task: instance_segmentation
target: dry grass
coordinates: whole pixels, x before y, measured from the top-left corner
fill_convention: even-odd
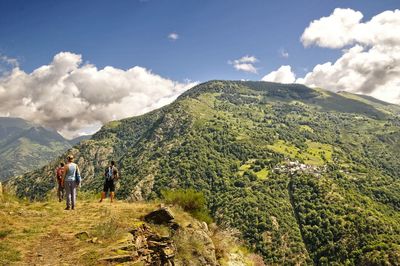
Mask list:
[[[92,265],[100,256],[104,256],[106,248],[111,242],[120,239],[127,230],[135,226],[144,215],[157,208],[157,203],[130,203],[118,201],[112,204],[108,202],[98,203],[97,197],[88,195],[78,198],[76,210],[70,211],[65,211],[65,202],[58,203],[53,195],[48,202],[36,202],[30,203],[5,194],[0,201],[0,265],[7,265],[13,262],[25,265],[41,265],[46,264],[50,265],[62,263],[84,265]],[[77,239],[74,234],[84,231],[88,232],[91,238],[96,236],[101,243],[91,243]],[[73,247],[66,258],[65,246]]]
[[[0,201],[0,265],[7,265],[11,264],[24,265],[97,265],[100,257],[114,255],[110,249],[110,245],[114,245],[125,239],[129,229],[142,225],[142,217],[160,206],[158,202],[140,202],[130,203],[118,201],[111,204],[107,201],[102,203],[98,203],[98,198],[85,195],[84,199],[79,197],[75,211],[65,211],[65,202],[59,203],[54,196],[47,202],[32,202],[22,201],[6,194]],[[182,234],[176,234],[174,238],[178,251],[177,260],[189,264],[201,254],[205,247],[202,241],[184,230]],[[212,239],[215,243],[217,254],[220,258],[227,258],[227,251],[242,254],[239,243],[234,251],[231,247],[232,243],[237,243],[232,232],[222,231],[216,228],[211,228]],[[193,230],[199,230],[205,226],[177,206],[169,206],[176,222],[183,228],[189,227]],[[165,236],[173,234],[167,226],[153,226],[152,229],[159,234]],[[79,239],[74,235],[80,232],[88,232],[89,236],[88,241]],[[98,241],[90,241],[96,237]]]

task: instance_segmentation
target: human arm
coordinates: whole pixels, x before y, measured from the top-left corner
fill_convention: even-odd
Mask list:
[[[76,166],[75,180],[79,185],[81,181],[81,179],[80,170],[77,164]]]
[[[115,180],[118,180],[119,178],[119,173],[117,168],[115,167],[113,167],[113,176]]]

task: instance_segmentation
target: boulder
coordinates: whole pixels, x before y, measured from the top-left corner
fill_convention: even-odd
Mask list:
[[[174,217],[171,213],[168,208],[161,208],[148,214],[144,217],[145,221],[150,223],[157,224],[167,224],[171,222],[174,218]]]
[[[171,222],[170,221],[169,226],[172,230],[177,231],[180,227],[181,226],[177,223],[175,222]]]

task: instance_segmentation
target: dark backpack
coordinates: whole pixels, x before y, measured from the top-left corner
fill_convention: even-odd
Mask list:
[[[119,178],[119,176],[118,169],[114,166],[110,167],[107,167],[105,170],[105,174],[104,174],[107,180],[118,180]]]

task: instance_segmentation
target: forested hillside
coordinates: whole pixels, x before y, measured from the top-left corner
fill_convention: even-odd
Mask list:
[[[262,254],[266,263],[303,264],[395,265],[400,263],[400,108],[371,98],[347,93],[335,93],[294,84],[290,85],[262,82],[211,81],[197,86],[180,96],[174,103],[144,115],[109,123],[91,138],[68,151],[76,156],[84,179],[82,189],[99,192],[102,185],[102,173],[109,160],[114,159],[118,162],[122,177],[117,195],[121,198],[133,200],[152,199],[159,197],[162,190],[168,188],[194,188],[205,193],[212,216],[220,224],[240,229],[249,246]],[[55,166],[66,156],[63,156],[41,169],[13,179],[9,184],[19,196],[40,200],[54,187],[52,176]]]

